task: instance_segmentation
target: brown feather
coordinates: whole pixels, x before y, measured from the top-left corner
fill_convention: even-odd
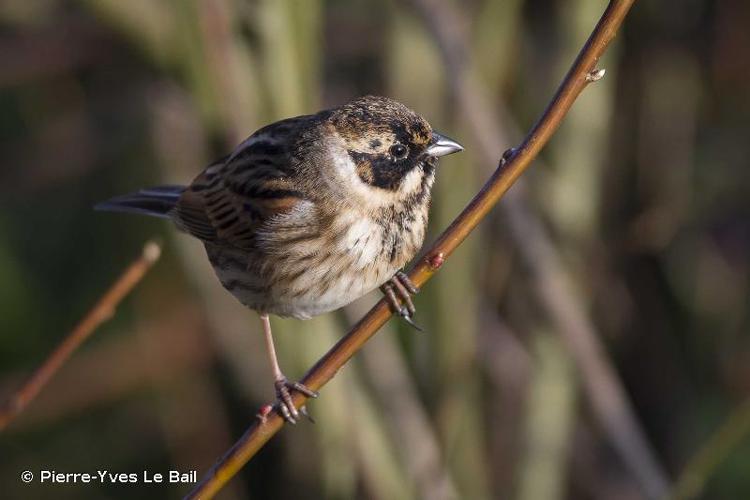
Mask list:
[[[233,154],[211,165],[202,172],[184,192],[177,203],[175,218],[179,226],[191,234],[206,242],[228,244],[240,248],[253,249],[255,233],[269,219],[293,210],[304,198],[290,178],[289,173],[290,156],[287,148],[277,144],[277,139],[285,140],[284,134],[272,128],[266,127],[252,136]],[[280,128],[288,133],[288,128],[285,122]],[[275,139],[262,139],[270,135]]]

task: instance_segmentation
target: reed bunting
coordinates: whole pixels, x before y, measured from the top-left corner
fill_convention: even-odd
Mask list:
[[[278,367],[268,314],[304,319],[342,307],[380,286],[397,313],[410,322],[415,309],[409,295],[418,291],[400,270],[421,248],[427,226],[430,197],[438,158],[464,149],[458,143],[432,130],[429,122],[402,104],[384,97],[367,96],[316,114],[285,119],[259,129],[227,156],[209,165],[189,186],[156,186],[99,203],[96,209],[138,213],[170,219],[180,229],[200,239],[221,284],[242,303],[260,314],[275,382],[278,412],[288,421],[294,423],[300,414],[291,401],[290,391],[297,390],[313,398],[318,395],[300,383],[289,382]]]

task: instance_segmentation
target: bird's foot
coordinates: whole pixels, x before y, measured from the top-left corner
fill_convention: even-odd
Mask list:
[[[277,399],[276,406],[279,413],[288,423],[295,424],[299,421],[301,415],[307,418],[312,422],[314,421],[307,411],[304,405],[297,409],[292,401],[291,391],[296,391],[301,393],[310,398],[318,398],[318,393],[298,382],[291,382],[283,377],[274,382]]]
[[[415,313],[416,309],[411,297],[420,291],[403,271],[399,271],[387,282],[380,287],[386,297],[394,312],[398,314],[411,326],[420,332],[424,330],[413,321],[412,317]]]

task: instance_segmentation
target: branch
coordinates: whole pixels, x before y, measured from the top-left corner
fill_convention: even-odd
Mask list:
[[[563,118],[579,95],[598,73],[595,69],[598,60],[622,23],[634,0],[612,0],[540,119],[532,128],[519,146],[506,152],[498,167],[481,190],[415,265],[408,275],[417,286],[421,286],[428,281],[444,262],[488,213],[529,165],[559,126]],[[258,419],[235,444],[212,468],[185,498],[212,498],[239,470],[283,425],[283,419],[274,412],[264,419]],[[302,383],[314,390],[320,390],[337,372],[392,315],[386,300],[381,300],[338,342],[303,376]],[[295,392],[294,403],[298,406],[304,404],[306,397]]]
[[[0,412],[0,430],[4,429],[29,404],[72,354],[100,325],[112,317],[117,306],[122,300],[135,286],[158,259],[161,251],[159,246],[153,242],[147,242],[140,257],[127,268],[117,280],[73,330],[57,347],[19,390],[9,399]]]
[[[669,480],[653,451],[627,397],[626,392],[584,307],[576,297],[572,281],[540,220],[529,210],[521,192],[515,190],[506,199],[503,207],[513,240],[519,248],[519,255],[528,269],[541,305],[564,342],[580,373],[583,389],[600,427],[647,498],[658,499],[664,498],[668,491]],[[450,80],[451,90],[470,127],[472,137],[478,145],[479,157],[491,161],[502,146],[501,139],[503,135],[497,110],[490,105],[480,84],[474,79],[466,62],[469,42],[466,31],[460,29],[464,15],[445,0],[409,0],[422,17],[440,49]]]

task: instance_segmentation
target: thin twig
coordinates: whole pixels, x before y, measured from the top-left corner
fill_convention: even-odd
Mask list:
[[[628,400],[626,393],[583,306],[576,298],[571,280],[541,223],[527,207],[521,194],[516,190],[508,197],[503,205],[513,239],[519,247],[521,258],[528,268],[541,303],[574,359],[579,370],[587,398],[600,425],[647,497],[660,500],[668,491],[668,478],[657,460]],[[452,91],[471,128],[472,136],[478,144],[480,157],[489,162],[500,148],[498,143],[503,134],[499,126],[500,120],[466,65],[468,46],[467,33],[455,27],[462,26],[462,13],[443,0],[409,0],[420,13],[439,47],[450,79]],[[604,76],[604,69],[597,69],[584,74],[587,82],[596,82]]]
[[[34,398],[80,345],[103,323],[112,317],[117,306],[121,301],[143,277],[160,256],[161,249],[155,242],[147,242],[140,257],[129,266],[97,303],[50,355],[28,380],[9,400],[0,413],[0,430],[5,428]]]
[[[410,279],[418,286],[422,286],[441,267],[443,263],[488,213],[529,165],[559,126],[563,118],[577,97],[589,83],[587,76],[595,69],[598,60],[622,23],[634,0],[612,0],[540,119],[532,128],[521,144],[506,155],[483,188],[415,265],[409,274]],[[212,498],[239,470],[283,425],[283,419],[274,413],[265,418],[257,420],[222,458],[218,461],[189,494],[186,498]],[[318,390],[334,376],[337,372],[392,315],[386,300],[381,300],[303,377],[302,383],[314,390]],[[307,398],[295,392],[294,403],[299,407]]]

